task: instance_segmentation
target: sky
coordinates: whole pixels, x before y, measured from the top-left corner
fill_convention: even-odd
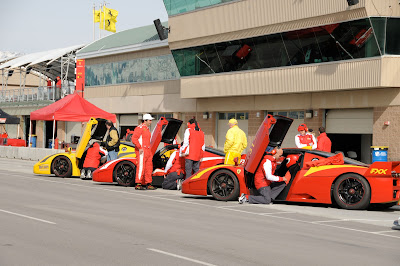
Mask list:
[[[93,42],[93,4],[98,10],[102,2],[85,0],[0,0],[0,9],[2,10],[0,18],[0,51],[6,51],[25,54],[72,46],[82,44],[88,44]],[[117,32],[129,29],[153,24],[153,20],[158,18],[163,22],[169,19],[162,0],[109,0],[105,2],[107,7],[119,11],[116,24]],[[99,37],[99,25],[97,22],[95,35],[96,41]],[[114,33],[102,30],[102,37]]]

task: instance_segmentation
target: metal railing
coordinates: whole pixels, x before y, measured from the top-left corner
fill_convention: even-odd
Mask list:
[[[0,91],[0,102],[11,102],[9,103],[16,102],[42,101],[55,101],[60,99],[69,94],[72,94],[76,89],[72,86],[64,86],[60,88],[52,87],[44,87],[26,88],[7,90]]]

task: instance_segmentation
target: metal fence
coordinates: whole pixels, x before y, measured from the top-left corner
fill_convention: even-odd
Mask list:
[[[9,90],[4,90],[0,91],[0,102],[19,102],[40,101],[55,101],[60,99],[69,94],[72,94],[76,89],[72,86],[63,86],[62,88],[47,87],[24,88]]]

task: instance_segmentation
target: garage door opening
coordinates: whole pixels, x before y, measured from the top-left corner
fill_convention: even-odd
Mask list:
[[[370,147],[372,144],[372,134],[331,134],[327,133],[328,137],[332,140],[332,152],[336,153],[341,152],[347,157],[366,163],[371,163],[371,156]]]

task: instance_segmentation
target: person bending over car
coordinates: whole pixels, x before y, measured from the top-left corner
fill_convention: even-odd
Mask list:
[[[233,118],[229,120],[228,124],[230,128],[227,132],[226,135],[226,140],[224,146],[225,159],[224,164],[229,164],[233,165],[235,164],[234,160],[236,157],[240,163],[241,155],[243,151],[247,146],[247,140],[246,135],[243,130],[241,130],[238,126],[238,121]]]
[[[166,176],[162,184],[162,188],[164,189],[175,190],[180,190],[182,181],[183,180],[185,176],[184,177],[185,169],[184,171],[185,163],[185,158],[179,156],[179,150],[175,150],[171,155],[167,163],[164,171]]]
[[[282,149],[276,148],[270,152],[270,154],[265,155],[262,161],[256,171],[254,178],[254,183],[256,188],[260,195],[257,196],[253,195],[245,195],[243,192],[239,199],[240,204],[246,203],[257,204],[270,204],[279,195],[281,191],[285,188],[287,179],[285,177],[275,176],[274,173],[276,169],[277,164],[277,160],[281,157],[283,153]]]
[[[88,148],[87,152],[81,172],[80,178],[83,179],[92,179],[92,174],[99,166],[101,161],[101,157],[106,156],[107,156],[108,152],[100,146],[98,142],[93,142],[93,140],[90,141],[91,146]]]

